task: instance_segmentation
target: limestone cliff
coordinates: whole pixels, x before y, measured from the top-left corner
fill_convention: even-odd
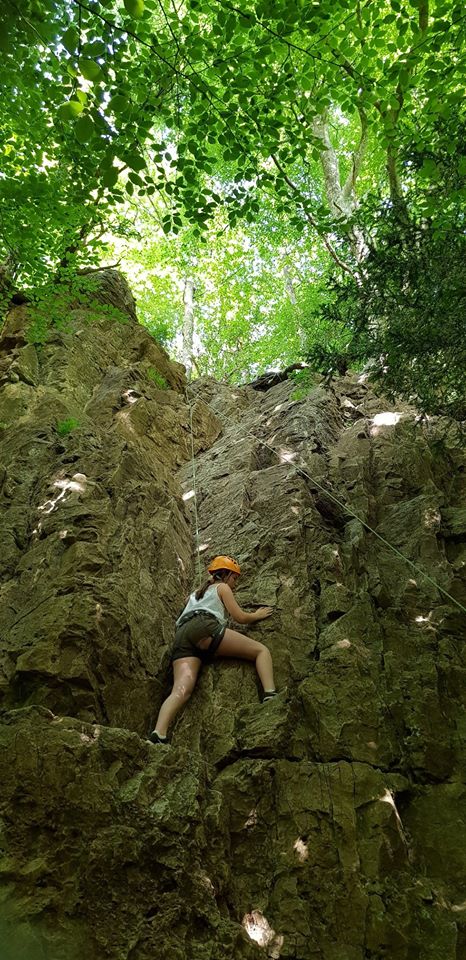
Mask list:
[[[465,716],[464,617],[459,608],[322,491],[322,486],[465,606],[466,485],[464,452],[459,428],[446,420],[419,421],[411,409],[386,403],[355,377],[341,378],[330,388],[318,383],[305,399],[295,400],[293,383],[284,382],[265,392],[200,381],[190,387],[189,409],[182,372],[135,321],[133,300],[117,273],[101,277],[98,299],[126,310],[127,322],[112,321],[98,305],[71,310],[65,326],[40,347],[26,341],[27,306],[12,310],[0,340],[0,485],[3,513],[0,545],[2,902],[3,960],[237,960],[265,957],[310,960],[462,960],[466,957]],[[262,706],[252,665],[229,660],[207,667],[166,748],[152,746],[143,739],[170,683],[167,657],[175,618],[195,576],[190,418],[193,426],[201,557],[231,551],[244,569],[238,601],[274,605],[274,617],[251,629],[272,649],[280,696]]]

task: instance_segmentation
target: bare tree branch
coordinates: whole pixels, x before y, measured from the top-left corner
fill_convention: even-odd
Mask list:
[[[115,269],[119,267],[121,263],[121,259],[116,262],[117,263],[95,267],[88,267],[80,269],[78,272],[79,275],[87,275],[91,273],[101,272],[106,270]]]

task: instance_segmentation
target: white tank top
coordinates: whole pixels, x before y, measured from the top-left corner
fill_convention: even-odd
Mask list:
[[[177,625],[182,617],[191,612],[200,611],[208,613],[212,615],[223,624],[227,622],[227,618],[225,608],[217,592],[217,585],[214,584],[208,587],[204,595],[201,599],[197,600],[194,593],[191,594],[185,607],[176,622]]]

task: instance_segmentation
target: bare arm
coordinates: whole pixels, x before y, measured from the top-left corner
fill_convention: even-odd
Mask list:
[[[224,583],[220,583],[217,589],[218,595],[222,601],[227,611],[235,622],[243,624],[252,623],[264,619],[272,614],[273,610],[269,607],[261,607],[251,613],[244,611],[238,604],[230,587]]]

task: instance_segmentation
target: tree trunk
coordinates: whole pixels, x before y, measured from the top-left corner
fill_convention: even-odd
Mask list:
[[[285,288],[290,303],[294,306],[298,305],[292,279],[288,266],[285,262],[283,269],[283,273],[285,282]],[[303,351],[306,346],[306,336],[301,324],[299,315],[302,311],[296,311],[296,315],[295,317],[300,347]]]
[[[327,110],[313,121],[313,133],[322,143],[324,148],[321,152],[321,162],[324,178],[327,200],[332,215],[337,220],[344,220],[351,217],[358,205],[358,201],[355,190],[356,183],[367,146],[367,122],[364,112],[360,111],[361,127],[361,135],[359,145],[353,154],[351,169],[345,183],[341,184],[339,161],[337,153],[330,139],[327,120]],[[353,226],[349,235],[350,241],[355,258],[359,262],[363,260],[367,254],[368,250],[362,231]]]
[[[191,379],[193,363],[192,355],[193,353],[194,329],[194,299],[195,285],[193,279],[187,278],[185,280],[183,299],[184,309],[182,331],[182,340],[181,361],[184,365],[186,369],[186,374],[188,381]]]

